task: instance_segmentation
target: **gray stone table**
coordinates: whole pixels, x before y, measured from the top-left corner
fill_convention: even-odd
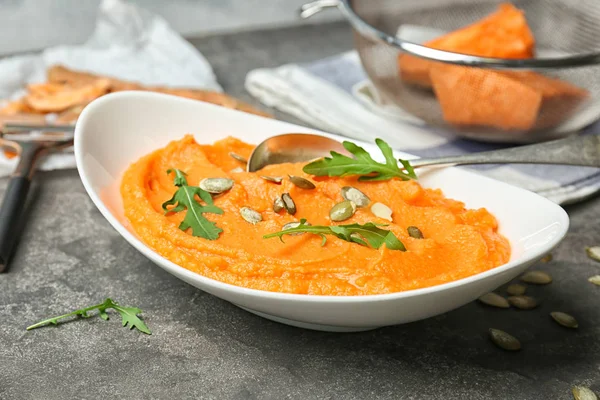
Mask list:
[[[550,286],[531,288],[531,293],[543,300],[540,308],[533,311],[497,310],[474,303],[440,316],[423,321],[356,334],[337,334],[302,330],[262,319],[183,283],[152,264],[130,246],[106,222],[86,195],[75,170],[39,174],[27,224],[9,273],[0,276],[0,399],[200,399],[569,399],[572,384],[585,384],[600,393],[600,289],[586,281],[589,276],[600,273],[600,264],[587,259],[583,247],[600,243],[600,198],[595,198],[567,209],[573,221],[567,238],[554,253],[554,261],[539,267],[552,273],[555,280]],[[226,91],[251,101],[243,89],[244,74],[252,68],[313,60],[351,48],[351,35],[345,24],[329,25],[204,38],[192,42],[208,57]],[[108,323],[98,317],[27,332],[25,326],[47,316],[102,301],[107,295],[126,305],[139,306],[154,335],[149,336],[121,328],[116,315]],[[504,353],[489,342],[487,331],[491,326],[507,330],[522,339],[523,351],[516,353]],[[579,317],[580,329],[573,332],[555,325],[547,314],[555,309],[570,312]],[[0,194],[6,187],[6,179],[1,179]]]

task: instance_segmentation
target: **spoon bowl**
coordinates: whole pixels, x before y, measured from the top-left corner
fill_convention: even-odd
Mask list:
[[[253,151],[248,159],[247,168],[247,172],[255,172],[269,165],[274,164],[303,162],[329,156],[331,151],[334,151],[348,156],[352,156],[343,146],[341,142],[330,138],[313,134],[293,133],[289,133],[271,137],[260,143]]]

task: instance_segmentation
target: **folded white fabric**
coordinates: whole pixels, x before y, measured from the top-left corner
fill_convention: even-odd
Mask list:
[[[252,71],[247,75],[245,84],[248,91],[266,105],[277,108],[293,115],[320,129],[337,133],[351,138],[369,141],[379,136],[395,148],[422,157],[453,155],[496,149],[503,145],[476,142],[456,137],[440,128],[428,126],[418,119],[395,108],[387,108],[379,105],[376,92],[370,85],[356,52],[352,51],[304,65],[291,64],[272,69],[260,69]],[[572,203],[585,198],[600,190],[600,173],[596,168],[537,165],[495,165],[474,168],[483,174],[536,192],[560,204]],[[600,127],[598,123],[586,129],[587,135]]]
[[[29,83],[45,82],[47,68],[58,63],[73,69],[87,71],[149,85],[160,85],[176,87],[198,88],[221,91],[211,67],[207,61],[197,50],[170,27],[165,20],[133,5],[117,0],[103,0],[100,6],[95,31],[85,44],[78,46],[63,46],[46,49],[43,53],[7,58],[0,61],[0,99],[9,99],[21,96],[24,86]],[[40,168],[46,170],[69,168],[76,167],[73,154],[55,154],[45,159]],[[7,158],[0,152],[0,176],[9,175],[14,170],[17,160]]]

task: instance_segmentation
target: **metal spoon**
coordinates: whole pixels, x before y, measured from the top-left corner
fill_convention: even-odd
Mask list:
[[[542,143],[499,150],[475,153],[465,155],[434,158],[425,158],[410,160],[414,168],[438,165],[500,164],[508,163],[541,164],[550,164],[600,167],[600,135],[588,135],[586,136],[572,136],[562,139]],[[300,162],[328,156],[331,150],[350,156],[339,141],[312,134],[297,134],[293,133],[276,136],[265,140],[256,147],[249,158],[247,166],[248,172],[255,172],[269,165],[290,162]]]

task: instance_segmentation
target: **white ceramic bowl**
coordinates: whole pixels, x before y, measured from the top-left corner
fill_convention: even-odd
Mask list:
[[[443,313],[461,306],[513,279],[557,245],[567,232],[569,221],[567,215],[561,207],[533,193],[472,173],[454,168],[431,170],[420,174],[420,183],[426,187],[441,188],[447,196],[464,201],[469,208],[485,207],[497,217],[501,231],[510,241],[513,250],[510,262],[495,269],[456,281],[432,287],[391,294],[341,297],[284,294],[237,287],[198,275],[160,256],[140,241],[132,230],[125,226],[119,188],[122,172],[140,157],[188,133],[193,133],[199,143],[210,143],[231,135],[255,144],[273,135],[289,132],[316,132],[311,129],[235,111],[205,103],[159,94],[140,92],[123,92],[102,97],[85,108],[78,121],[75,132],[75,153],[80,176],[90,197],[109,223],[134,247],[159,266],[187,283],[266,318],[299,327],[332,331],[358,331],[419,320]],[[372,144],[362,144],[378,158],[382,157]],[[411,158],[407,154],[397,153],[396,157]],[[340,139],[334,135],[323,134]]]

